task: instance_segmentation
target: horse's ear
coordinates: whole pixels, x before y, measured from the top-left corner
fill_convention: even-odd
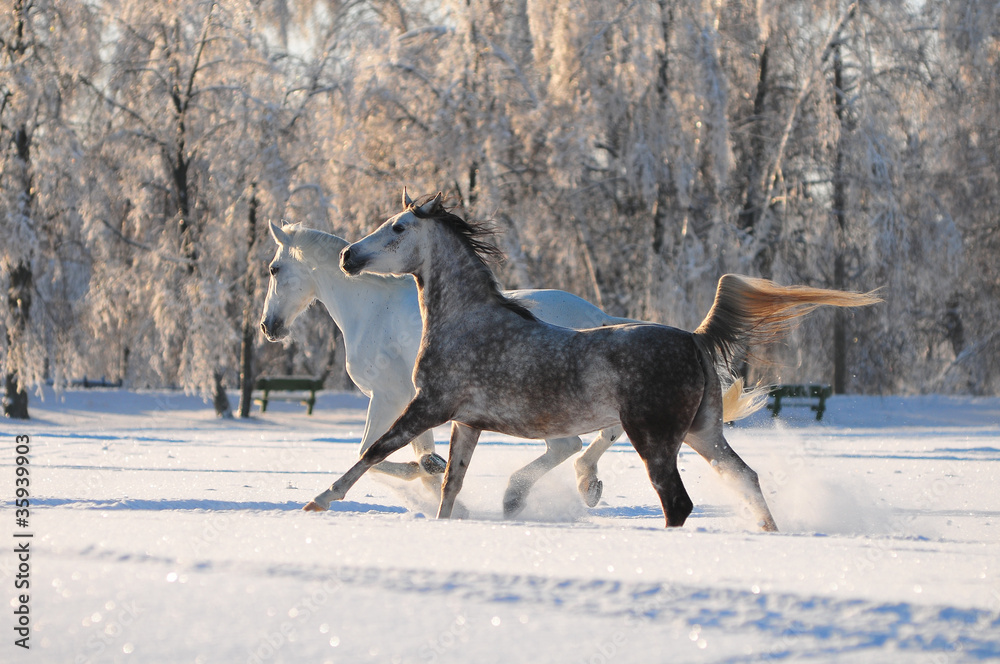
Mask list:
[[[432,199],[420,207],[419,209],[422,214],[429,215],[435,210],[440,207],[443,196],[443,192],[438,192],[438,194]]]
[[[408,209],[413,203],[413,201],[408,194],[406,187],[404,185],[402,197],[402,202],[404,209]]]
[[[270,233],[275,242],[280,245],[286,245],[291,243],[292,241],[291,237],[278,225],[273,220],[269,220],[269,225]]]

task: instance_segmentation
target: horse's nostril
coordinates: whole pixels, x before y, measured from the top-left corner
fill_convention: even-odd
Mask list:
[[[350,247],[347,247],[343,250],[341,260],[343,264],[347,264],[351,257],[351,252]]]
[[[265,322],[261,322],[260,324],[260,328],[262,332],[266,335],[267,333],[267,327]]]

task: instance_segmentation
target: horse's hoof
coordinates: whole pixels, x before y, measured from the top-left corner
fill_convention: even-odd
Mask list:
[[[303,511],[312,512],[320,512],[327,511],[327,508],[319,505],[316,501],[311,501],[303,507]]]
[[[594,478],[589,483],[586,489],[581,489],[580,493],[588,508],[593,508],[598,504],[602,496],[603,490],[603,483],[601,480]]]
[[[447,461],[442,457],[435,453],[430,453],[420,457],[419,464],[427,474],[434,475],[439,475],[444,473],[447,467]]]
[[[519,492],[509,491],[505,494],[503,503],[504,517],[508,519],[512,519],[522,512],[525,507],[525,499],[523,494]]]

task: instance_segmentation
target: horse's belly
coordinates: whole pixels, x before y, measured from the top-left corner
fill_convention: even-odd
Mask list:
[[[619,422],[619,412],[608,404],[597,403],[575,404],[545,403],[522,403],[508,405],[492,402],[486,407],[474,407],[462,410],[454,417],[458,421],[481,430],[494,431],[521,438],[534,439],[551,439],[584,434],[613,426]]]

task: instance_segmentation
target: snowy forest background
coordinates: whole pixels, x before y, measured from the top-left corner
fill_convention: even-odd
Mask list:
[[[613,313],[692,329],[708,311],[719,275],[736,271],[791,283],[857,290],[883,289],[884,305],[842,314],[817,311],[772,355],[779,364],[763,371],[768,379],[831,382],[840,392],[998,394],[1000,386],[1000,6],[986,1],[700,0],[447,0],[440,2],[393,0],[3,0],[0,27],[0,252],[0,338],[5,410],[16,416],[35,386],[102,376],[134,388],[174,386],[219,396],[259,372],[326,375],[328,388],[346,386],[334,325],[321,307],[314,307],[295,325],[293,342],[267,345],[257,329],[273,248],[266,221],[286,219],[357,240],[398,209],[403,184],[413,193],[452,193],[463,215],[495,221],[509,260],[498,270],[505,287],[557,287],[581,295]]]

